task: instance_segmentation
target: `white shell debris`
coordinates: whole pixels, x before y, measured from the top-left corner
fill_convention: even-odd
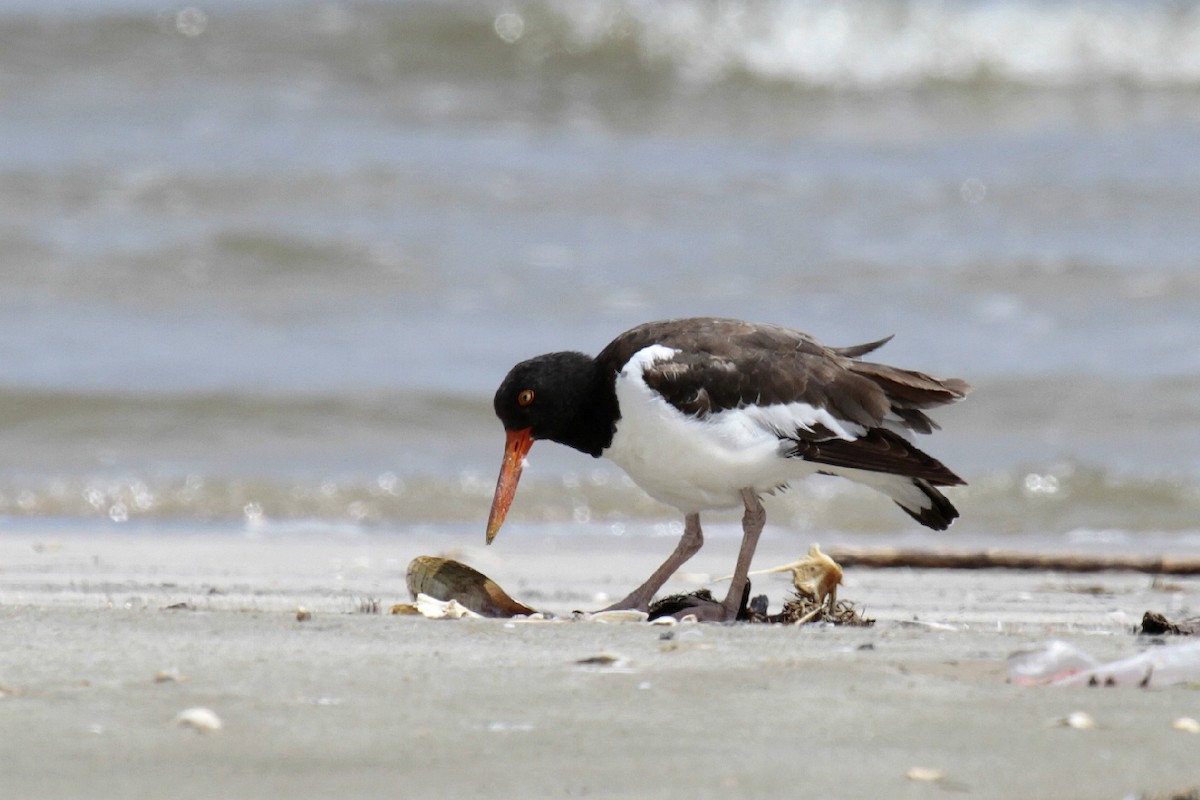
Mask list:
[[[1172,728],[1179,731],[1194,734],[1200,734],[1200,721],[1190,717],[1180,717],[1173,721]]]
[[[534,730],[533,723],[502,721],[498,720],[487,723],[482,729],[488,732],[498,733],[519,732],[526,732]]]
[[[906,779],[918,782],[938,782],[943,780],[945,776],[944,771],[934,768],[915,766],[906,771]]]
[[[213,733],[222,729],[223,723],[217,714],[210,709],[202,707],[194,707],[180,712],[175,718],[175,724],[181,727],[189,728],[203,734]]]
[[[446,601],[439,600],[423,593],[419,593],[416,598],[415,605],[419,613],[428,619],[453,619],[472,618],[481,619],[482,615],[472,611],[453,599]]]
[[[591,613],[583,617],[589,621],[605,623],[624,622],[645,622],[648,618],[648,614],[642,611],[621,609],[622,610],[600,611]]]
[[[960,628],[951,624],[934,621],[926,621],[915,618],[911,620],[902,620],[898,623],[905,627],[925,629],[930,631],[949,632],[957,632]]]
[[[1096,728],[1096,721],[1091,715],[1083,711],[1074,711],[1059,721],[1061,725],[1075,729],[1082,730],[1087,730]]]

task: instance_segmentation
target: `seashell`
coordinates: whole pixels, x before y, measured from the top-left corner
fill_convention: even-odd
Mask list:
[[[1200,721],[1190,717],[1180,717],[1173,721],[1172,728],[1178,731],[1195,734],[1200,734]]]
[[[392,605],[389,610],[389,614],[394,615],[419,615],[420,612],[415,603],[401,603]]]
[[[907,770],[905,774],[908,780],[919,782],[941,782],[945,777],[944,771],[934,768],[914,766]]]
[[[600,611],[588,614],[585,619],[589,621],[605,623],[628,622],[645,622],[649,617],[648,613],[641,611],[629,609],[622,609],[618,610]]]
[[[435,599],[445,601],[452,600],[481,616],[506,618],[518,615],[533,615],[535,610],[513,599],[492,580],[478,571],[460,562],[451,559],[427,556],[419,556],[410,562],[407,572],[407,586],[413,599],[423,594]]]
[[[1075,729],[1081,730],[1096,729],[1096,723],[1093,717],[1085,711],[1076,711],[1059,721],[1061,725]]]
[[[498,720],[487,723],[482,729],[488,732],[496,733],[519,732],[526,732],[531,731],[535,728],[532,723],[522,722],[513,722]]]
[[[464,606],[454,599],[443,601],[429,596],[423,593],[418,593],[415,605],[418,611],[423,616],[430,619],[447,619],[482,618],[480,614]]]
[[[191,728],[199,733],[205,734],[217,732],[223,727],[223,723],[217,714],[210,709],[202,707],[194,707],[180,712],[175,718],[175,724],[181,727]]]
[[[574,663],[581,666],[603,668],[617,668],[625,666],[628,660],[619,655],[608,653],[602,653],[578,660]]]
[[[299,606],[296,611],[296,619],[301,622],[308,621],[312,619],[312,612],[303,606]]]
[[[172,668],[173,669],[161,670],[155,674],[153,679],[155,683],[180,682],[186,682],[189,677],[180,673],[178,669]]]

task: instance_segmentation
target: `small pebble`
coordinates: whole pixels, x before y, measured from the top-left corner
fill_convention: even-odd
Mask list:
[[[906,771],[906,778],[912,781],[923,782],[937,782],[943,780],[945,776],[944,772],[938,769],[925,767],[913,767]]]
[[[1068,727],[1081,730],[1093,729],[1097,726],[1094,718],[1088,713],[1081,711],[1076,711],[1061,720],[1062,725]]]
[[[214,733],[222,729],[223,723],[217,714],[209,708],[195,707],[180,712],[175,718],[175,724],[181,727],[190,728],[202,734]]]
[[[420,615],[420,612],[415,603],[401,603],[390,606],[389,614],[394,615]]]
[[[1200,734],[1200,721],[1190,717],[1180,717],[1172,722],[1172,728],[1179,731],[1194,734]]]
[[[303,606],[299,606],[296,611],[296,619],[301,622],[308,621],[312,619],[312,612]]]
[[[607,653],[603,653],[577,660],[575,663],[582,666],[598,667],[603,668],[611,668],[625,665],[626,659],[618,655]]]

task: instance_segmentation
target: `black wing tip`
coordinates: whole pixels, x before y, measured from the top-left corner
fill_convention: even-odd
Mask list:
[[[951,502],[940,492],[924,480],[917,479],[913,481],[913,485],[917,488],[931,501],[929,506],[916,509],[912,509],[898,502],[897,505],[915,520],[924,526],[934,530],[941,531],[948,529],[952,522],[960,516],[959,512]]]
[[[899,434],[884,428],[871,428],[864,435],[852,440],[839,439],[827,431],[824,438],[816,441],[788,437],[794,444],[783,453],[788,457],[794,457],[821,464],[870,472],[890,474],[919,481],[931,486],[952,486],[965,485],[965,481],[937,459],[921,450]]]

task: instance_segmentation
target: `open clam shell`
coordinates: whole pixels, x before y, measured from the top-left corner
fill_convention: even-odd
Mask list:
[[[486,617],[502,618],[535,614],[535,610],[513,599],[492,580],[477,570],[453,559],[428,556],[419,556],[410,562],[407,572],[407,587],[414,600],[420,593],[444,601],[454,600],[464,607]]]

